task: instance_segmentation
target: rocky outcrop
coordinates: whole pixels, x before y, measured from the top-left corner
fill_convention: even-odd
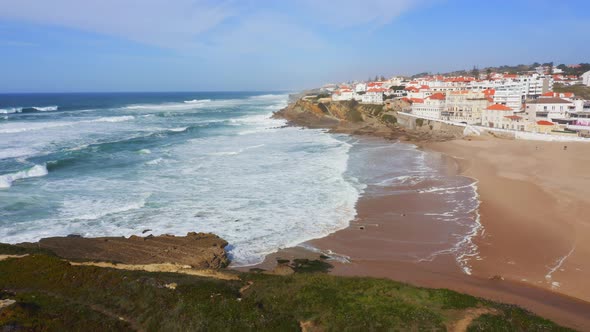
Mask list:
[[[186,236],[163,235],[157,236],[150,235],[146,237],[132,236],[128,238],[122,237],[102,237],[98,238],[68,237],[61,237],[45,238],[36,243],[23,243],[18,245],[24,247],[32,247],[50,250],[58,256],[66,259],[78,261],[93,261],[112,262],[126,264],[171,264],[187,266],[196,269],[219,269],[227,266],[229,262],[225,249],[228,243],[214,234],[189,232]]]
[[[311,99],[300,99],[285,108],[275,113],[274,117],[287,119],[291,124],[311,128],[327,128],[334,132],[361,135],[368,135],[410,141],[441,141],[462,137],[462,130],[456,130],[450,126],[444,128],[439,124],[426,121],[426,125],[416,125],[415,119],[407,117],[397,111],[405,105],[390,103],[386,106],[381,105],[361,104],[355,101],[329,102]]]

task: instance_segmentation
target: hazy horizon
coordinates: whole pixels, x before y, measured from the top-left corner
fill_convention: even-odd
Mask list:
[[[585,17],[590,5],[580,0],[557,4],[553,2],[524,0],[491,4],[483,9],[480,4],[464,0],[375,0],[360,2],[348,0],[318,3],[308,0],[285,3],[270,3],[258,1],[233,1],[183,0],[170,3],[161,0],[81,2],[62,0],[47,2],[0,0],[0,71],[4,74],[0,86],[0,93],[224,91],[292,91],[317,86],[325,83],[367,79],[376,75],[410,75],[425,71],[434,73],[490,66],[528,64],[535,62],[576,63],[589,61],[585,56],[590,50],[589,22]]]

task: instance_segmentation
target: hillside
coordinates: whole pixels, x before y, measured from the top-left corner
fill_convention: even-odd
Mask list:
[[[580,63],[578,68],[571,68],[564,64],[540,63],[534,63],[532,64],[505,65],[499,66],[493,66],[478,68],[480,76],[485,76],[487,72],[492,72],[516,74],[530,71],[534,71],[536,67],[543,66],[548,66],[552,65],[556,68],[562,69],[564,75],[574,75],[578,76],[590,70],[590,64],[586,63]],[[463,70],[458,70],[444,73],[440,73],[440,75],[451,76],[473,76],[474,72],[474,69],[465,69]],[[420,73],[411,77],[417,77],[424,76],[429,73]]]
[[[568,330],[514,306],[500,304],[442,289],[438,290],[413,287],[402,283],[379,279],[334,277],[323,273],[330,268],[329,262],[298,260],[293,262],[281,261],[281,269],[295,273],[285,276],[269,275],[257,270],[249,273],[230,272],[236,275],[236,280],[224,280],[169,273],[154,273],[119,270],[89,266],[74,266],[48,252],[5,245],[0,245],[0,325],[5,331],[38,330],[58,331],[69,330],[107,331],[142,330],[158,331],[203,330],[336,331],[385,330],[473,331],[494,330],[527,331],[564,331]],[[2,254],[30,255],[17,258],[1,257]]]
[[[578,97],[582,98],[586,100],[590,100],[590,87],[582,85],[566,86],[559,84],[554,84],[553,91],[561,93],[562,92],[572,92],[574,93],[576,97]]]

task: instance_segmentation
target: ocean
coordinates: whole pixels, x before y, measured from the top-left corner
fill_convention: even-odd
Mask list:
[[[235,93],[153,93],[0,95],[0,242],[14,243],[39,240],[44,237],[78,234],[84,236],[129,236],[150,228],[153,233],[183,235],[191,231],[215,233],[228,240],[230,256],[237,266],[259,263],[267,253],[325,235],[347,226],[356,213],[354,207],[361,189],[354,179],[345,177],[351,138],[341,135],[330,135],[321,130],[304,130],[293,127],[284,128],[285,121],[269,119],[272,113],[287,105],[287,94]]]
[[[287,106],[288,95],[282,93],[199,92],[195,93],[132,93],[26,94],[0,95],[0,242],[13,243],[36,241],[44,237],[78,234],[86,237],[139,235],[148,228],[154,234],[184,235],[188,232],[212,232],[227,240],[229,254],[235,266],[246,266],[261,262],[267,254],[324,236],[347,227],[356,214],[355,206],[360,196],[381,186],[400,187],[400,196],[407,190],[446,201],[436,210],[421,209],[427,223],[452,223],[458,227],[445,227],[436,239],[442,243],[436,250],[413,255],[413,260],[429,259],[438,252],[457,249],[457,258],[472,251],[469,240],[478,225],[473,213],[477,206],[475,190],[471,183],[454,184],[432,169],[423,152],[406,143],[386,143],[370,144],[351,136],[329,133],[325,130],[290,127],[283,120],[271,119],[272,112]]]

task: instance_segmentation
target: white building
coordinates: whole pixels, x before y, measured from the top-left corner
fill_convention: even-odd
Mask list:
[[[366,92],[366,93],[361,96],[361,101],[362,103],[373,104],[383,104],[383,96],[387,89],[383,88],[378,88],[372,87],[374,88],[369,88]]]
[[[363,92],[365,92],[367,89],[367,84],[365,83],[358,83],[355,85],[355,89],[356,93]]]
[[[527,98],[536,97],[541,95],[547,92],[552,90],[554,80],[552,76],[548,76],[542,75],[535,74],[531,75],[527,75],[519,76],[511,81],[522,84],[522,94]]]
[[[335,101],[344,101],[353,100],[355,95],[355,94],[352,89],[351,89],[347,87],[340,87],[340,89],[336,90],[332,93],[332,100]]]
[[[509,82],[504,83],[506,84],[497,85],[493,88],[495,91],[494,98],[493,96],[494,103],[504,105],[514,110],[519,110],[521,109],[524,97],[522,91],[523,89],[521,83]]]
[[[521,116],[516,114],[515,110],[505,105],[501,104],[495,104],[486,108],[482,113],[482,125],[494,128],[506,129],[521,130],[525,130],[525,119]]]
[[[573,101],[560,98],[548,97],[544,97],[536,100],[527,102],[525,108],[526,113],[529,121],[537,121],[544,120],[556,123],[566,124],[575,120],[570,117],[570,113],[574,113],[576,109],[576,105]]]
[[[445,107],[446,96],[441,93],[436,93],[422,100],[418,99],[412,104],[412,114],[425,117],[440,119]]]
[[[590,86],[590,71],[589,71],[585,73],[581,76],[582,78],[582,84],[587,85],[585,86]]]
[[[443,111],[443,118],[450,121],[461,122],[469,124],[477,124],[481,123],[483,110],[487,108],[493,99],[486,92],[482,91],[463,90],[461,91],[453,91],[446,94],[446,108],[444,113]]]
[[[432,95],[432,91],[431,91],[429,86],[423,85],[421,86],[416,86],[406,87],[407,97],[411,99],[424,99]]]
[[[393,77],[388,80],[388,84],[391,86],[402,86],[403,82],[404,82],[404,78],[402,77]]]

